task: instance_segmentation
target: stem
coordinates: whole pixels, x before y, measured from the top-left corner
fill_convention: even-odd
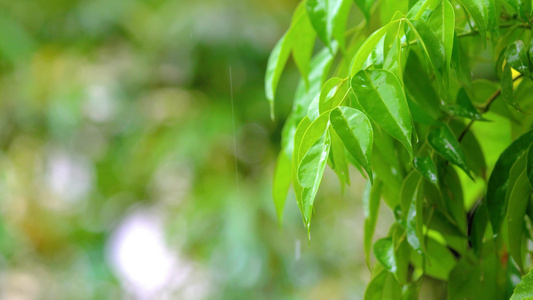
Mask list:
[[[487,100],[484,105],[480,108],[480,113],[483,114],[487,112],[492,104],[501,93],[501,89],[499,89],[493,93]],[[471,127],[475,121],[476,120],[471,120],[469,123],[461,133],[458,139],[459,143],[463,139],[467,132]],[[524,76],[521,73],[520,75],[513,79],[513,82]]]

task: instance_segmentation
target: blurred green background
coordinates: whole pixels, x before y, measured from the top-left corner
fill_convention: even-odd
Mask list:
[[[279,148],[281,126],[291,107],[291,97],[299,75],[291,61],[279,87],[280,103],[277,121],[270,120],[262,81],[269,52],[288,26],[297,1],[177,0],[45,0],[0,0],[0,299],[361,299],[370,275],[365,264],[361,241],[363,221],[360,196],[364,183],[354,169],[352,186],[342,195],[336,178],[329,170],[319,193],[310,244],[292,193],[288,198],[283,229],[279,230],[271,197],[273,165]],[[385,236],[383,223],[376,236]]]

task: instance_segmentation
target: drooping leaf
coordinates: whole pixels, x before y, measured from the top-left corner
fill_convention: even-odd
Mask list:
[[[372,279],[369,283],[365,292],[364,300],[382,300],[397,299],[401,299],[402,290],[401,287],[392,274],[385,270],[381,269],[379,273],[375,276]]]
[[[455,15],[454,10],[452,4],[448,0],[444,0],[431,15],[429,22],[430,27],[434,29],[437,35],[440,39],[444,46],[446,60],[446,72],[448,72],[450,67],[451,59],[452,54],[454,45],[455,21]]]
[[[314,200],[322,179],[330,150],[331,142],[329,131],[326,130],[324,135],[319,138],[307,152],[304,156],[298,168],[298,180],[303,189],[302,190],[302,212],[308,230],[309,232],[311,216],[314,203]]]
[[[400,25],[400,20],[394,21],[389,23],[373,33],[372,35],[368,37],[365,41],[359,48],[351,65],[350,73],[352,77],[358,72],[360,71],[368,57],[374,50],[376,46],[387,32],[392,29]]]
[[[523,170],[514,183],[510,183],[511,190],[508,202],[507,225],[509,244],[509,252],[517,264],[520,270],[524,270],[524,267],[522,255],[522,244],[524,224],[524,218],[529,201],[531,192],[531,188],[529,183],[525,166],[521,166]]]
[[[432,29],[428,27],[426,23],[418,20],[414,20],[410,21],[408,19],[407,23],[412,30],[421,47],[423,52],[428,60],[439,81],[443,80],[443,75],[445,71],[446,63],[446,54],[444,46],[442,42]]]
[[[530,75],[528,52],[522,40],[516,40],[515,42],[509,45],[505,52],[505,58],[510,67],[514,69],[520,73],[526,75]]]
[[[504,70],[502,75],[501,86],[501,95],[503,99],[504,102],[512,106],[517,110],[521,110],[519,105],[516,100],[513,85],[512,72],[511,67],[509,63],[505,63]]]
[[[483,45],[485,45],[487,27],[489,23],[489,12],[490,0],[458,0],[472,17],[479,31],[480,35]]]
[[[377,241],[374,245],[374,254],[376,258],[389,272],[394,273],[397,271],[397,266],[394,247],[393,243],[392,238],[383,238]]]
[[[526,165],[527,174],[530,184],[530,185],[533,189],[533,147],[530,147],[527,154],[527,167]]]
[[[435,184],[438,182],[437,169],[435,164],[431,157],[432,156],[426,155],[428,156],[415,156],[413,161],[413,165],[417,171],[418,171],[428,180],[432,183]]]
[[[520,282],[516,287],[514,291],[510,300],[528,300],[533,299],[533,269],[529,271],[529,273],[522,277],[521,281]]]
[[[342,10],[343,2],[347,0],[306,0],[306,6],[307,12],[311,22],[319,38],[323,41],[326,46],[330,47],[333,37],[336,25],[339,19],[343,19],[342,14],[348,14],[347,8]]]
[[[375,1],[373,0],[354,0],[355,3],[359,9],[360,9],[368,23],[370,19],[371,13],[371,8]]]
[[[456,259],[449,249],[444,245],[438,242],[432,238],[427,238],[427,250],[424,256],[420,255],[415,252],[412,252],[413,264],[420,268],[425,267],[424,272],[427,276],[442,280],[447,280],[456,263]],[[422,264],[424,258],[425,260],[425,265]]]
[[[343,193],[344,191],[345,185],[350,185],[350,178],[348,166],[348,161],[346,157],[346,153],[344,145],[335,131],[330,126],[331,144],[331,154],[330,158],[334,161],[332,167],[336,173],[339,178],[341,185],[341,189]]]
[[[287,156],[285,152],[281,151],[278,156],[278,157],[274,174],[273,187],[273,198],[275,206],[279,225],[281,228],[283,216],[283,212],[287,195],[291,182],[291,160]]]
[[[268,102],[269,100],[271,118],[274,119],[274,99],[279,81],[284,68],[289,56],[291,48],[291,43],[290,39],[286,39],[287,35],[286,33],[277,43],[272,51],[268,60],[265,78],[265,91]]]
[[[366,171],[371,181],[373,180],[371,165],[371,157],[373,141],[373,132],[370,120],[361,112],[353,108],[347,107],[337,107],[331,111],[330,118],[332,126],[344,144],[347,150]]]
[[[409,153],[411,158],[413,154],[411,138],[411,134],[413,130],[408,105],[402,88],[396,76],[390,72],[385,70],[362,70],[352,77],[351,86],[356,96],[358,102],[369,117],[388,133],[402,143]]]
[[[470,177],[470,171],[466,163],[465,157],[462,149],[457,139],[447,125],[443,125],[436,128],[429,132],[428,137],[428,142],[433,148],[438,153],[443,157],[459,167]]]
[[[294,14],[290,29],[290,37],[292,40],[292,55],[297,66],[305,82],[308,83],[308,79],[310,68],[310,62],[313,51],[316,35],[306,11],[304,3],[303,1],[297,8]]]
[[[464,88],[461,88],[457,94],[456,103],[447,107],[447,111],[451,114],[461,117],[467,118],[473,120],[479,120],[486,121],[486,120],[473,105]]]
[[[333,77],[333,78],[328,79],[324,85],[323,86],[320,93],[318,104],[319,108],[319,112],[322,113],[330,109],[334,108],[332,104],[331,103],[327,103],[327,99],[328,100],[333,97],[336,93],[339,85],[346,81],[342,79],[337,77]]]
[[[507,212],[507,204],[505,199],[509,183],[509,177],[510,171],[515,162],[527,151],[533,142],[533,131],[529,131],[513,142],[500,156],[493,170],[488,183],[486,198],[487,206],[491,223],[495,234],[498,234],[500,229],[501,223]]]
[[[375,229],[377,221],[379,208],[380,204],[380,198],[381,188],[382,184],[380,180],[371,185],[369,181],[365,188],[363,195],[363,204],[365,220],[364,237],[364,244],[365,254],[367,266],[370,266],[370,252],[372,245]]]
[[[420,253],[425,252],[425,246],[423,240],[423,224],[424,220],[423,215],[423,184],[422,177],[419,173],[412,171],[405,179],[402,185],[401,194],[400,192],[403,215],[406,221],[406,233],[408,242],[416,252]]]

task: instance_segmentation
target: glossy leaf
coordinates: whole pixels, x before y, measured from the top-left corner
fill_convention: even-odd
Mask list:
[[[510,171],[515,162],[525,153],[526,153],[533,142],[533,131],[529,131],[513,142],[500,156],[493,170],[488,183],[486,198],[487,206],[489,213],[489,217],[495,234],[499,233],[501,223],[507,212],[506,194],[509,186],[509,177]]]
[[[382,265],[386,269],[392,273],[396,273],[397,268],[394,245],[393,244],[392,238],[384,238],[377,241],[374,245],[374,254],[376,258]]]
[[[530,185],[533,189],[533,147],[530,147],[527,154],[527,167],[526,165],[527,174],[530,184]]]
[[[406,221],[406,228],[407,240],[414,250],[419,253],[425,252],[425,247],[423,239],[423,226],[424,222],[423,213],[423,184],[422,177],[417,172],[411,172],[405,179],[403,185],[402,184],[401,197],[402,211],[404,211],[404,217]]]
[[[377,181],[373,186],[368,182],[365,188],[363,195],[363,204],[365,220],[364,237],[364,244],[365,254],[367,266],[371,267],[370,266],[370,252],[372,245],[374,234],[379,212],[381,187],[382,185],[381,181]]]
[[[447,107],[447,111],[451,114],[461,117],[467,118],[473,120],[478,120],[487,121],[479,112],[474,106],[471,101],[464,88],[461,88],[457,94],[456,103]]]
[[[413,165],[417,171],[421,174],[428,180],[433,184],[437,184],[438,180],[437,172],[437,168],[432,158],[428,155],[429,156],[415,156],[413,161]]]
[[[520,73],[527,75],[531,74],[530,73],[529,66],[529,61],[528,52],[524,44],[521,40],[517,40],[508,47],[505,52],[505,58],[508,64],[514,69]]]
[[[290,37],[292,40],[292,55],[297,66],[305,82],[308,84],[308,78],[310,70],[310,62],[313,51],[316,35],[308,16],[305,7],[304,2],[302,2],[295,11],[290,30]]]
[[[508,202],[507,225],[509,244],[509,252],[517,264],[520,270],[524,270],[524,266],[522,256],[522,241],[524,225],[524,218],[529,201],[531,192],[531,189],[525,168],[525,166],[521,166],[523,170],[514,183],[511,183],[511,189]]]
[[[308,229],[309,231],[312,211],[316,194],[320,185],[327,162],[330,150],[331,142],[329,131],[326,131],[324,135],[317,140],[304,156],[298,168],[298,180],[303,189],[302,190],[302,213]]]
[[[343,11],[342,6],[344,0],[306,0],[306,9],[312,24],[319,38],[330,48],[337,22],[343,13],[347,14],[347,11]]]
[[[513,85],[512,72],[511,67],[509,63],[506,63],[503,70],[501,84],[501,94],[503,101],[509,105],[513,106],[515,109],[520,110],[520,108],[516,100]]]
[[[452,54],[454,45],[455,21],[455,15],[453,7],[451,3],[447,0],[443,0],[442,2],[432,14],[429,23],[430,27],[434,30],[444,46],[446,66],[446,70],[448,71],[450,67],[451,59]]]
[[[459,0],[459,1],[470,15],[471,15],[479,31],[483,46],[485,43],[487,27],[489,22],[489,12],[490,0]]]
[[[273,198],[275,206],[279,225],[281,228],[283,216],[283,212],[287,195],[291,182],[291,161],[289,157],[283,151],[279,153],[274,174],[273,187]]]
[[[351,82],[351,86],[355,93],[358,102],[369,117],[388,133],[402,143],[412,158],[413,153],[411,139],[411,135],[413,130],[409,110],[402,87],[395,75],[388,71],[384,70],[362,70],[353,77]]]
[[[373,132],[371,122],[362,112],[350,107],[338,107],[331,111],[330,120],[333,127],[348,151],[365,170],[372,182],[371,157],[373,141]]]
[[[271,118],[274,119],[274,99],[279,81],[284,68],[290,54],[291,47],[291,43],[290,39],[286,38],[288,35],[284,35],[278,42],[272,51],[268,60],[265,78],[265,91],[268,102],[269,100]]]
[[[360,47],[358,51],[355,56],[351,65],[350,73],[352,77],[361,70],[365,62],[369,56],[374,50],[376,46],[388,31],[394,28],[398,28],[399,24],[399,21],[393,21],[384,26],[373,33]]]
[[[438,153],[447,160],[458,166],[470,177],[470,171],[466,163],[465,157],[462,149],[457,139],[447,125],[442,125],[432,130],[428,135],[428,142],[433,148]]]
[[[348,161],[346,155],[345,147],[339,137],[334,130],[330,126],[331,144],[331,152],[330,157],[332,160],[332,167],[339,178],[341,185],[341,189],[343,193],[346,185],[350,185],[350,178],[348,166]]]
[[[421,47],[423,52],[428,60],[439,81],[441,81],[445,71],[446,61],[446,54],[444,46],[438,36],[434,32],[427,24],[421,21],[415,20],[407,21],[419,43]]]
[[[514,291],[510,300],[528,300],[533,299],[533,269],[529,271],[529,273],[522,277],[521,281],[520,282],[516,287]]]

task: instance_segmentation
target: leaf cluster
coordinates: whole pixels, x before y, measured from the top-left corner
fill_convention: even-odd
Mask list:
[[[285,122],[273,186],[274,201],[280,223],[288,190],[292,186],[305,225],[309,233],[317,194],[326,166],[330,167],[337,175],[343,188],[350,183],[349,165],[354,166],[368,181],[363,198],[365,214],[364,247],[369,267],[372,251],[376,259],[364,299],[417,299],[422,281],[428,277],[447,282],[447,299],[508,299],[517,287],[512,299],[529,299],[532,277],[528,274],[520,284],[514,279],[526,275],[533,265],[530,246],[533,235],[533,204],[531,196],[533,184],[533,80],[532,4],[526,0],[379,0],[303,0],[297,8],[290,27],[271,53],[265,79],[266,94],[274,117],[276,88],[288,60],[292,57],[302,76],[295,93],[292,112]],[[395,220],[387,236],[374,242],[374,233],[382,200],[394,214]]]

